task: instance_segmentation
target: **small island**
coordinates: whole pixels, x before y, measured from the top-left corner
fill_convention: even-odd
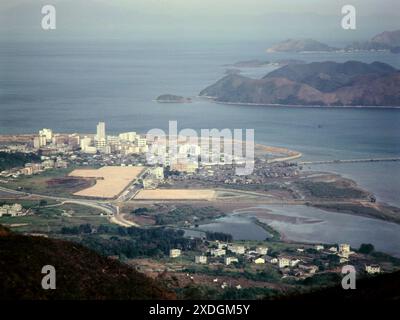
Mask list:
[[[192,99],[181,96],[169,94],[164,94],[157,97],[156,101],[160,103],[191,103],[192,101]]]

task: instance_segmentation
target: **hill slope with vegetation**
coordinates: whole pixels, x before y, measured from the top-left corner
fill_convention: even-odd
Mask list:
[[[175,294],[168,291],[156,282],[128,266],[117,261],[100,255],[78,244],[60,240],[14,234],[0,224],[0,300],[53,300],[78,299],[82,300],[151,299],[175,299]],[[45,275],[41,273],[42,267],[46,265],[53,265],[56,270],[56,290],[44,290],[41,286],[42,279]]]

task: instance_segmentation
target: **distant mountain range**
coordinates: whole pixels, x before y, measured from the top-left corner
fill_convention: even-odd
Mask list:
[[[386,31],[374,36],[368,41],[354,42],[350,45],[344,48],[336,48],[312,39],[289,39],[276,44],[267,49],[267,52],[271,53],[276,52],[321,52],[344,51],[374,51],[383,50],[390,51],[394,53],[400,53],[400,30],[396,30],[394,31]]]
[[[72,299],[87,300],[98,299],[102,300],[137,299],[175,299],[175,294],[167,291],[155,281],[138,272],[132,268],[115,260],[102,256],[80,245],[75,243],[36,236],[26,236],[15,234],[0,225],[0,300],[60,300]],[[42,290],[41,281],[45,275],[40,273],[44,265],[53,265],[56,270],[56,290]]]
[[[395,31],[386,31],[375,36],[371,40],[362,42],[355,42],[351,45],[344,49],[348,51],[357,50],[389,50],[394,53],[400,53],[400,29]]]
[[[280,59],[272,61],[264,61],[256,59],[253,60],[239,61],[233,64],[223,65],[227,67],[242,68],[255,68],[273,66],[282,66],[290,64],[298,64],[305,63],[305,61],[296,59]]]
[[[322,52],[337,51],[338,49],[327,45],[318,41],[311,39],[289,39],[278,43],[267,49],[267,53],[280,52]]]
[[[400,106],[400,71],[387,64],[376,62],[369,64],[353,61],[343,63],[327,62],[317,62],[306,64],[290,64],[269,73],[261,79],[253,79],[237,74],[228,75],[202,91],[199,95],[212,98],[218,102],[243,104],[278,105],[364,106]]]

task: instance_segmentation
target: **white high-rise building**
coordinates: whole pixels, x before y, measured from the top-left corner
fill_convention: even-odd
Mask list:
[[[119,135],[119,139],[123,140],[124,141],[134,142],[136,139],[136,134],[137,136],[136,132],[126,132],[124,133],[120,133]]]
[[[41,148],[41,147],[46,145],[47,141],[45,136],[43,135],[41,136],[34,137],[34,139],[33,144],[35,149],[37,149]]]
[[[104,122],[99,122],[97,126],[97,130],[95,138],[95,146],[99,151],[104,152],[107,145],[106,135],[105,124]]]
[[[103,122],[99,122],[97,126],[97,129],[96,140],[105,140],[106,138],[105,123]]]
[[[44,136],[47,142],[51,142],[52,138],[53,138],[53,134],[52,130],[47,128],[43,128],[42,130],[39,130],[39,136]]]
[[[140,135],[137,139],[137,143],[139,147],[145,147],[147,144],[147,139],[143,137],[140,137]]]
[[[90,137],[86,137],[86,136],[80,140],[80,146],[83,151],[85,151],[87,147],[91,146],[92,140]]]

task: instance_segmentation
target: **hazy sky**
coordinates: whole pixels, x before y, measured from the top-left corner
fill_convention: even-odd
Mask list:
[[[0,35],[2,39],[40,39],[56,37],[60,38],[87,39],[113,38],[118,39],[222,39],[233,40],[262,38],[273,40],[291,37],[312,37],[320,40],[345,41],[368,38],[376,33],[386,30],[400,29],[400,0],[229,0],[45,0],[0,0]],[[41,15],[40,11],[43,4],[54,4],[57,10],[57,30],[51,32],[43,32],[40,27]],[[357,31],[345,31],[340,28],[341,8],[344,4],[353,4],[357,10]]]

